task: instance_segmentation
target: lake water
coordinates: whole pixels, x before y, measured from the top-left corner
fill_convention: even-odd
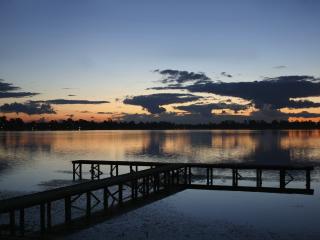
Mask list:
[[[98,239],[103,239],[104,234],[108,233],[112,239],[155,239],[165,233],[168,239],[208,239],[214,236],[218,239],[273,239],[320,239],[320,231],[318,227],[320,220],[319,170],[320,162],[320,130],[262,131],[240,130],[189,131],[94,131],[54,132],[0,132],[0,187],[1,197],[17,195],[32,191],[38,191],[66,184],[72,178],[71,161],[76,159],[172,162],[200,162],[205,163],[228,162],[251,162],[265,164],[279,164],[302,163],[317,166],[312,175],[311,187],[316,190],[314,195],[292,195],[257,193],[187,190],[108,222],[74,235],[71,239],[86,238],[93,235]],[[168,213],[163,208],[170,209]]]

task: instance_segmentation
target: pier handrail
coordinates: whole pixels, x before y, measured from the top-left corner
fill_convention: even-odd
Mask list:
[[[167,166],[181,165],[184,167],[194,167],[205,168],[209,167],[216,168],[243,169],[252,169],[275,170],[314,170],[314,166],[310,166],[295,164],[267,164],[245,163],[175,163],[165,162],[131,161],[125,161],[103,160],[73,160],[72,163],[75,164],[92,164],[109,165],[130,166],[128,165],[135,166],[160,166],[169,165]]]

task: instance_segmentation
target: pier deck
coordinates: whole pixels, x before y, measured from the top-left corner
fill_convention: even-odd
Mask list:
[[[0,201],[0,215],[7,214],[9,221],[7,230],[3,231],[3,234],[8,234],[12,236],[19,235],[24,236],[26,232],[25,229],[25,209],[35,207],[39,207],[39,233],[44,234],[52,230],[54,224],[52,220],[52,203],[59,201],[63,202],[64,222],[57,224],[70,226],[76,221],[83,218],[88,219],[92,216],[93,210],[98,204],[102,205],[102,212],[108,215],[111,209],[124,207],[124,203],[130,202],[137,203],[142,199],[146,199],[152,195],[156,195],[165,192],[187,189],[196,189],[255,192],[287,193],[302,194],[313,194],[313,190],[310,187],[310,173],[313,169],[313,166],[287,165],[289,166],[279,165],[233,164],[186,163],[129,162],[130,161],[105,161],[78,160],[72,161],[73,169],[73,179],[83,179],[83,168],[89,168],[91,182],[89,181],[68,186]],[[277,186],[273,187],[263,186],[263,171],[274,171],[278,173],[279,177],[279,182]],[[225,169],[230,174],[231,184],[216,185],[213,170]],[[299,176],[305,175],[305,187],[301,188],[290,188],[287,186],[294,178],[289,171],[298,171]],[[255,172],[255,186],[242,186],[240,180],[244,179],[242,170]],[[72,209],[80,209],[83,208],[84,216],[74,218]],[[196,177],[199,171],[204,173],[201,175],[204,181],[199,181]],[[84,206],[78,203],[80,197],[84,198]],[[106,172],[110,172],[109,178],[101,178]],[[127,172],[119,171],[120,166],[127,168]]]

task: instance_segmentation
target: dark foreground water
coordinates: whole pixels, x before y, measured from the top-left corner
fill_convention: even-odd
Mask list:
[[[90,159],[180,162],[251,162],[267,164],[279,164],[302,163],[313,165],[317,167],[312,176],[311,187],[316,190],[313,196],[260,193],[187,190],[122,216],[69,236],[68,239],[105,239],[107,235],[112,239],[320,239],[320,230],[318,226],[320,219],[319,171],[320,159],[320,131],[315,130],[309,131],[231,131],[109,131],[65,132],[0,132],[0,197],[4,198],[32,191],[38,191],[67,184],[72,177],[70,160],[79,159]],[[298,181],[292,184],[302,184]],[[273,182],[272,177],[267,181]]]

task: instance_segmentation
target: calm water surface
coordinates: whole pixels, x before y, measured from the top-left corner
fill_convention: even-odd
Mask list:
[[[50,183],[68,180],[72,179],[71,160],[83,159],[178,162],[201,162],[205,163],[226,162],[250,162],[266,164],[279,164],[302,163],[314,165],[316,169],[312,175],[312,188],[316,190],[313,196],[278,194],[187,190],[180,193],[107,223],[96,226],[94,230],[90,229],[75,235],[71,239],[85,238],[94,235],[96,239],[104,239],[106,232],[114,239],[130,239],[133,235],[137,239],[157,239],[157,236],[166,233],[167,239],[177,239],[177,233],[183,239],[197,239],[200,233],[206,232],[210,234],[202,235],[201,239],[212,239],[210,232],[220,233],[217,239],[238,239],[239,234],[245,239],[257,239],[257,235],[260,239],[320,239],[320,231],[318,227],[320,220],[319,170],[320,162],[320,131],[316,130],[304,131],[271,131],[232,130],[228,131],[97,131],[63,132],[0,132],[0,192],[4,193],[12,191],[20,192],[44,190]],[[123,227],[127,228],[126,235],[118,235]],[[164,208],[171,210],[167,212],[160,210]]]
[[[278,164],[284,164],[296,162],[320,165],[320,131],[252,131],[248,130],[238,131],[229,131],[94,131],[56,132],[0,132],[0,190],[39,190],[39,183],[57,179],[71,179],[71,161],[77,159],[92,159],[115,160],[177,162],[203,162],[207,163],[224,162],[248,162]]]

